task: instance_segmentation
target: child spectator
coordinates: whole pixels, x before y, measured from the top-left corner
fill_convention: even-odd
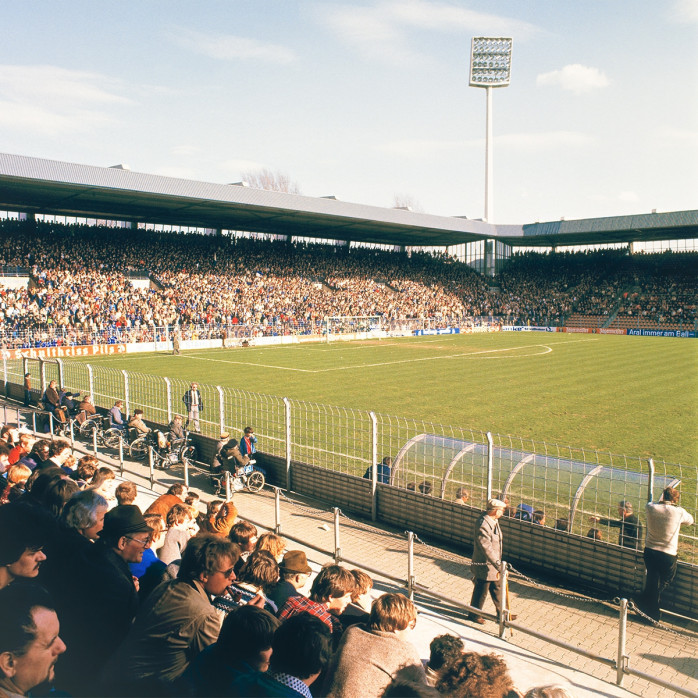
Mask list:
[[[129,505],[134,503],[138,493],[137,486],[132,481],[123,481],[117,486],[114,494],[118,505]]]
[[[158,553],[159,559],[167,565],[181,558],[183,552],[189,541],[198,531],[191,508],[182,503],[174,505],[169,511],[166,518],[167,530],[163,544]]]

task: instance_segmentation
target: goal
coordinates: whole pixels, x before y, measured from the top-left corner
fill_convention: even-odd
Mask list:
[[[342,340],[381,338],[386,334],[383,325],[383,320],[382,316],[375,315],[373,316],[329,316],[325,318],[324,327],[327,342]]]

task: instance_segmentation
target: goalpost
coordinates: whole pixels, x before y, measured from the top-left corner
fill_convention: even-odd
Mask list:
[[[327,343],[343,339],[345,340],[358,339],[381,338],[386,335],[382,316],[376,315],[371,316],[326,316],[324,320],[324,329]]]

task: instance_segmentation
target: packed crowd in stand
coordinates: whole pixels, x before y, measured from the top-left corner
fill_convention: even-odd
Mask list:
[[[0,221],[0,266],[25,268],[30,279],[26,287],[0,289],[0,329],[7,347],[55,343],[70,344],[90,343],[97,332],[107,341],[120,333],[125,341],[165,340],[155,328],[199,326],[198,338],[220,338],[238,326],[256,334],[320,333],[326,316],[379,315],[387,321],[414,319],[444,323],[489,316],[507,324],[555,325],[578,324],[581,317],[601,325],[617,313],[618,319],[696,328],[696,254],[629,255],[626,250],[542,255],[533,252],[513,257],[494,279],[486,279],[467,265],[440,254],[408,253],[193,234],[158,233],[139,230],[37,223],[33,229],[26,221]]]
[[[201,512],[197,495],[178,482],[146,507],[138,505],[138,487],[130,481],[118,482],[114,472],[89,454],[77,460],[67,442],[40,440],[7,426],[0,440],[0,696],[340,696],[347,698],[379,696],[522,696],[503,656],[466,651],[462,638],[445,633],[432,639],[429,658],[422,659],[409,638],[418,616],[410,598],[398,593],[376,594],[371,577],[363,571],[328,563],[315,575],[303,551],[290,549],[285,539],[271,532],[261,532],[241,517],[233,501],[211,500]],[[545,687],[530,690],[527,696],[569,696],[563,687]]]

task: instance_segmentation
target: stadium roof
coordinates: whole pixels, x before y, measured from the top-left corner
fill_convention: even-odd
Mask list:
[[[0,209],[46,214],[270,233],[285,235],[409,246],[446,246],[492,238],[514,245],[543,246],[624,242],[698,237],[698,211],[690,211],[518,225],[495,225],[472,219],[441,216],[256,189],[242,186],[201,182],[133,172],[123,168],[90,166],[0,153]]]

